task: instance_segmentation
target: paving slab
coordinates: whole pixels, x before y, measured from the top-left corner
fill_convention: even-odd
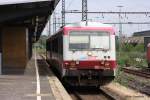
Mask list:
[[[71,98],[63,87],[62,85],[57,78],[51,71],[48,67],[50,66],[48,65],[47,65],[45,60],[44,60],[39,56],[35,57],[35,55],[34,55],[25,68],[20,70],[19,72],[19,69],[9,70],[8,68],[3,75],[0,75],[0,100],[71,100]],[[36,69],[38,69],[39,77],[39,89],[36,88],[38,88],[37,79],[37,74]],[[54,87],[58,89],[56,89],[52,88]],[[39,93],[36,91],[39,90]],[[37,68],[35,67],[36,65],[37,67]],[[63,96],[62,94],[63,92]]]

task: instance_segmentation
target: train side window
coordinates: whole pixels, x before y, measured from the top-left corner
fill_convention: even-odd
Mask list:
[[[46,50],[49,51],[50,51],[50,41],[47,41],[46,44]]]
[[[58,52],[58,37],[55,37],[52,41],[52,51],[56,53]]]
[[[61,56],[63,53],[63,39],[62,35],[59,35],[58,40],[58,52]]]
[[[56,37],[54,43],[55,44],[54,47],[56,53],[58,53],[58,37]]]
[[[52,52],[55,52],[55,45],[54,40],[56,39],[53,39],[52,42]]]
[[[63,36],[61,34],[61,37],[60,42],[61,40],[60,44],[61,52],[59,53],[63,55]]]

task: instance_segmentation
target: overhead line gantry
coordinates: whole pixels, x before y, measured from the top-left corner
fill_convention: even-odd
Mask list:
[[[82,0],[82,21],[87,21],[87,10],[88,12],[87,7],[87,0]]]
[[[66,25],[65,24],[65,0],[62,0],[62,26]]]

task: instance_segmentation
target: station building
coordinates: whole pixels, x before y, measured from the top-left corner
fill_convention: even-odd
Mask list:
[[[148,49],[147,48],[147,44],[150,43],[150,30],[145,30],[147,31],[142,31],[133,33],[132,37],[126,37],[122,39],[122,43],[125,44],[131,44],[135,45],[140,44],[144,44],[144,50]]]

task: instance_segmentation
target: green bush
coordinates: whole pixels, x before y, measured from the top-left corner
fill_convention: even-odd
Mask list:
[[[133,49],[133,51],[142,52],[143,54],[144,50],[144,45],[143,44],[140,44],[136,45]]]
[[[120,51],[121,49],[121,51],[117,53],[117,55],[118,65],[123,66],[129,66],[142,67],[147,65],[145,52],[144,51],[144,46],[145,45],[141,44],[134,46],[131,44],[123,44],[121,47]]]
[[[132,46],[134,45],[128,44],[123,44],[121,47],[121,51],[126,52],[128,52],[132,51],[134,47]]]
[[[117,59],[118,65],[123,66],[125,66],[129,61],[129,56],[127,52],[120,52],[120,54],[121,55],[117,56]]]

